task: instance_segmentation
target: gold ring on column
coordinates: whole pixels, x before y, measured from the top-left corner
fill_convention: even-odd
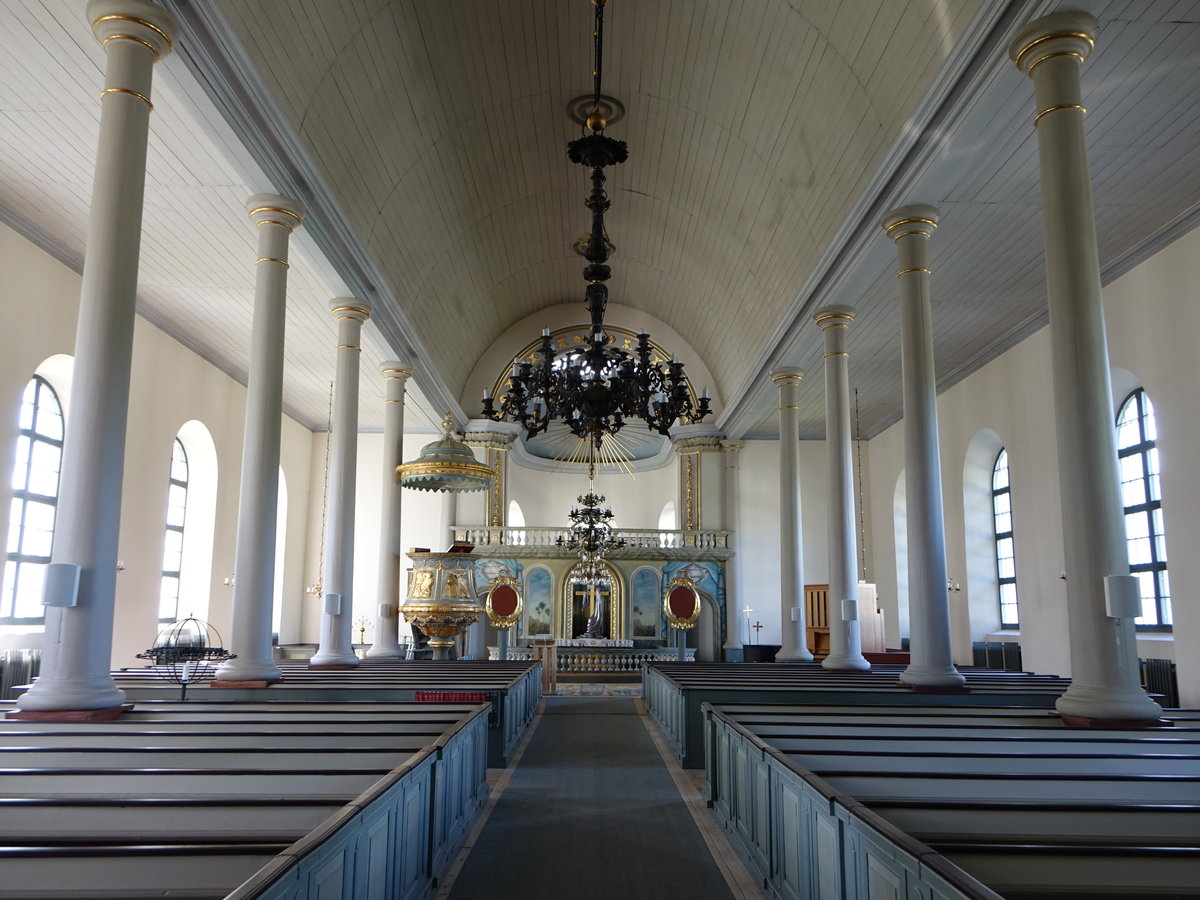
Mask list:
[[[927,274],[932,274],[930,269],[925,267],[913,267],[899,270],[896,274],[896,277],[900,277],[907,274],[919,272]]]
[[[106,95],[115,93],[131,95],[140,99],[146,103],[151,111],[153,111],[153,104],[147,96],[135,91],[123,88],[105,88],[100,93],[101,100]]]
[[[1049,113],[1060,110],[1069,109],[1077,110],[1086,115],[1087,109],[1083,106],[1079,104],[1062,104],[1049,107],[1038,112],[1033,119],[1033,125],[1036,126],[1039,119]]]
[[[121,14],[108,14],[99,17],[91,23],[93,29],[101,22],[114,20],[131,22],[145,27],[159,35],[165,42],[169,50],[173,48],[173,41],[169,35],[162,29],[148,21],[137,17]]]
[[[286,268],[290,268],[290,264],[285,260],[276,258],[264,257],[255,259],[255,264],[263,262],[272,262],[280,264]]]
[[[1059,51],[1044,55],[1033,62],[1026,70],[1026,74],[1030,74],[1036,66],[1045,61],[1053,58],[1067,56],[1073,56],[1078,60],[1081,65],[1084,61],[1084,57],[1079,53],[1075,51]]]
[[[116,34],[105,37],[102,41],[102,46],[106,48],[109,42],[115,40],[128,40],[140,44],[150,50],[154,55],[157,60],[162,58],[158,50],[149,42],[131,35],[121,34]]]

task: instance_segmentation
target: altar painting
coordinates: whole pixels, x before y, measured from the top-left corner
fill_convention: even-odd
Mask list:
[[[564,579],[561,601],[561,613],[557,638],[573,639],[587,632],[599,605],[602,625],[599,634],[609,639],[626,639],[624,600],[620,575],[606,560],[604,564],[608,578],[606,583],[598,585],[595,596],[581,578],[576,578],[574,567]]]
[[[633,639],[658,639],[661,635],[661,627],[663,619],[659,577],[658,572],[648,568],[641,568],[634,573],[631,584],[632,634]]]
[[[523,615],[519,628],[519,637],[531,637],[538,634],[552,634],[552,590],[551,573],[541,566],[528,569],[525,574],[524,583],[525,590]]]

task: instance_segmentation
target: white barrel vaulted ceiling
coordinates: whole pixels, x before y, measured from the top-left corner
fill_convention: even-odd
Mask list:
[[[859,390],[865,436],[900,418],[898,316],[891,247],[877,227],[879,212],[906,202],[928,202],[942,209],[942,226],[930,246],[939,380],[951,384],[1045,323],[1040,203],[1029,85],[1004,52],[1015,27],[1064,3],[990,0],[607,0],[604,87],[627,111],[607,132],[629,143],[630,161],[609,171],[612,302],[657,317],[682,337],[712,373],[720,424],[732,436],[771,434],[776,427],[768,371],[776,365],[803,365],[813,373],[800,389],[801,433],[818,438],[824,429],[820,336],[807,314],[821,304],[853,303],[859,310],[850,359],[850,383]],[[328,398],[330,326],[320,318],[331,289],[367,297],[377,310],[364,336],[364,383],[374,361],[408,354],[427,405],[474,416],[478,399],[463,394],[475,363],[517,320],[564,302],[577,302],[584,322],[582,262],[571,246],[587,229],[585,173],[566,160],[565,143],[580,133],[566,113],[569,100],[590,91],[590,2],[574,0],[161,0],[184,23],[184,34],[155,104],[140,304],[150,318],[240,379],[247,369],[252,234],[232,211],[255,189],[296,195],[309,211],[292,276],[287,409],[311,426],[323,427]],[[1200,3],[1075,2],[1101,19],[1097,50],[1082,69],[1103,271],[1109,279],[1193,225],[1200,196]],[[0,98],[0,215],[69,263],[82,256],[99,55],[79,5],[65,0],[20,0],[19,32],[0,36],[5,83],[28,87]],[[379,427],[383,410],[364,408],[363,426]]]

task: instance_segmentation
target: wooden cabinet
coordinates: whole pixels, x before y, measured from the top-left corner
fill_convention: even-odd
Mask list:
[[[806,644],[816,659],[824,659],[830,651],[829,637],[829,611],[828,585],[805,585],[806,635]],[[876,607],[877,593],[875,584],[858,582],[858,597],[861,646],[863,652],[885,652],[885,643],[882,611]]]

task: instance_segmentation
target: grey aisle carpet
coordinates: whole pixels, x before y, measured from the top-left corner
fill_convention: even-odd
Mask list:
[[[732,896],[630,699],[552,697],[507,787],[488,819],[450,892],[451,900],[494,900],[500,898],[587,900],[625,900],[684,897],[693,900],[716,900]]]

